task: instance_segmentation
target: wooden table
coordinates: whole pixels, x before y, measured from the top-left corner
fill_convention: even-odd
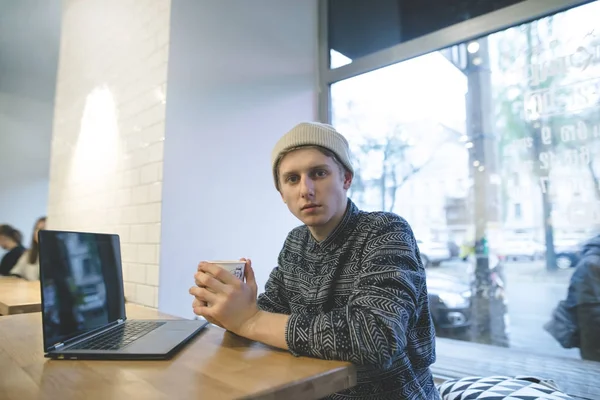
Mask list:
[[[208,327],[169,361],[84,361],[50,360],[43,357],[43,350],[40,312],[0,317],[0,399],[6,400],[51,399],[177,399],[229,399],[233,398],[260,399],[316,399],[356,385],[355,367],[347,363],[294,357],[287,352],[278,350],[238,337],[215,326]],[[144,319],[171,318],[152,309],[127,303],[127,318]]]
[[[5,315],[37,312],[41,311],[41,303],[40,286],[39,281],[27,281],[22,279],[11,277],[0,277],[0,315]]]

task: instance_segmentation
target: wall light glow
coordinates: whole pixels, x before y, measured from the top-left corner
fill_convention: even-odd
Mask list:
[[[119,151],[119,134],[117,116],[117,106],[111,91],[104,85],[96,88],[87,96],[81,121],[79,134],[76,143],[72,166],[72,175],[78,183],[84,180],[88,183],[105,175],[114,173],[117,167]]]

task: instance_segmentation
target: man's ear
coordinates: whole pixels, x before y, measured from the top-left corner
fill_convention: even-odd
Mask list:
[[[349,171],[345,170],[344,175],[343,186],[345,190],[348,190],[350,188],[352,181],[353,178],[353,174]]]

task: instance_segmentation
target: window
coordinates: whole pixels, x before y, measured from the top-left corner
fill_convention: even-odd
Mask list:
[[[562,348],[543,328],[557,303],[566,297],[569,279],[580,256],[581,244],[598,233],[600,222],[600,41],[597,17],[600,13],[600,2],[595,2],[336,82],[331,84],[331,122],[350,140],[358,185],[352,186],[349,195],[362,209],[394,211],[409,220],[427,258],[440,265],[426,270],[428,282],[441,273],[473,283],[473,270],[484,269],[497,279],[502,265],[506,287],[493,286],[500,305],[491,315],[478,315],[469,304],[478,301],[472,291],[457,293],[465,298],[460,318],[433,314],[439,336],[463,340],[477,340],[468,327],[475,318],[491,319],[487,343],[562,357],[581,358],[578,350]],[[334,8],[340,2],[330,1],[330,48],[349,58],[344,62],[455,22],[458,15],[450,13],[444,21],[426,21],[424,31],[403,32],[401,11],[389,9],[381,25],[371,33],[379,39],[353,40],[368,27],[370,16],[358,24],[355,36],[346,35],[340,26],[343,13],[357,12],[355,1],[343,12]],[[490,268],[478,261],[475,243],[485,238],[489,252]],[[466,252],[466,261],[459,257],[457,247]],[[399,7],[397,2],[388,2],[389,7]],[[436,238],[448,238],[448,242],[439,242]]]
[[[329,47],[331,54],[331,68],[335,68],[351,62],[355,59],[406,41],[411,40],[458,23],[523,1],[524,0],[466,0],[456,1],[434,0],[328,0]]]

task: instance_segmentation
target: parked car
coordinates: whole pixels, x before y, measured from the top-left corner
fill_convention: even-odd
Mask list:
[[[554,241],[554,246],[556,257],[556,264],[559,269],[567,269],[572,268],[576,266],[581,256],[582,245],[586,242],[573,239],[567,239],[561,240],[559,239]]]
[[[524,238],[520,239],[511,239],[501,242],[496,251],[499,256],[506,260],[511,260],[516,261],[525,259],[528,260],[532,260],[541,259],[545,252],[545,245],[534,240]]]
[[[470,326],[471,304],[471,299],[472,295],[469,283],[461,280],[453,276],[435,271],[427,270],[427,286],[430,309],[437,334],[441,336],[453,336],[453,334],[459,334]]]
[[[448,244],[441,242],[417,240],[417,242],[421,256],[422,263],[425,268],[432,266],[437,266],[442,262],[450,259],[451,257],[450,250]]]
[[[474,278],[474,259],[470,256],[467,261],[469,264],[464,279],[435,270],[427,269],[426,276],[430,309],[437,336],[469,341],[470,334],[469,329],[472,322],[472,309],[473,295],[471,285]],[[502,269],[503,265],[501,259],[495,256],[491,256],[491,276],[493,292],[495,297],[504,296],[505,286]]]

